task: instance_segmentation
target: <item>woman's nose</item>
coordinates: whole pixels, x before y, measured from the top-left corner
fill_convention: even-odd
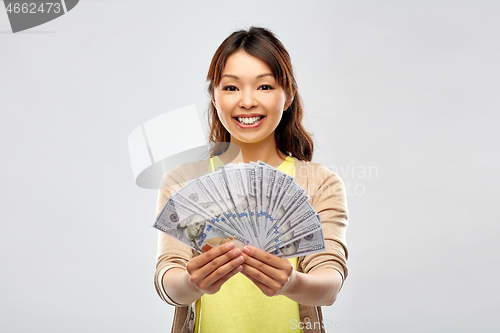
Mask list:
[[[259,104],[258,103],[252,90],[250,89],[243,89],[240,95],[240,98],[239,107],[247,109],[250,109],[257,106]]]

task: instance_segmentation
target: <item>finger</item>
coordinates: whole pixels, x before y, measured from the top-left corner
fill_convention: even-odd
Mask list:
[[[208,288],[208,293],[211,294],[218,292],[224,283],[232,277],[238,273],[242,271],[242,269],[241,265],[238,265],[237,267],[223,277],[218,280]]]
[[[219,278],[237,266],[243,261],[243,257],[241,257],[241,251],[236,248],[217,257],[213,258],[210,262],[206,263],[203,267],[196,269],[190,272],[190,277],[191,281],[200,287],[199,285],[203,280],[207,279],[211,275],[215,273],[208,281],[209,285],[215,281]],[[228,266],[224,268],[222,267],[225,265],[229,263],[232,263]],[[236,259],[238,259],[237,261],[231,262]],[[215,276],[217,279],[214,279]]]
[[[284,268],[279,269],[275,267],[270,265],[266,262],[263,262],[253,257],[243,254],[245,264],[251,266],[257,270],[263,273],[272,279],[283,285],[287,282],[290,275],[293,269],[293,267],[289,261],[285,259],[277,258],[284,261],[282,267]]]
[[[224,265],[228,263],[232,260],[237,258],[241,256],[241,250],[240,250],[236,248],[232,250],[213,259],[205,265],[199,269],[199,273],[204,277],[205,277],[211,274],[219,268]],[[240,258],[241,262],[243,262],[243,258]]]
[[[208,251],[198,256],[191,259],[186,266],[187,271],[189,272],[193,271],[202,267],[215,258],[220,256],[234,249],[234,245],[231,241],[229,243],[221,245],[211,249]]]
[[[278,269],[273,266],[271,266],[266,263],[245,254],[243,254],[245,264],[250,266],[270,277],[274,277],[279,271]]]
[[[272,290],[272,289],[255,279],[254,278],[243,271],[240,272],[251,281],[267,296],[274,296],[276,292]]]
[[[242,265],[243,268],[242,273],[243,273],[254,279],[256,281],[268,287],[269,289],[277,291],[281,289],[284,284],[282,281],[278,281],[270,277],[261,271],[245,263],[246,264]]]
[[[244,260],[242,256],[238,256],[238,257],[234,259],[219,267],[201,281],[199,282],[198,287],[203,290],[207,290],[211,286],[221,279],[225,278],[229,274],[235,269],[242,264]]]
[[[251,246],[245,246],[242,252],[248,255],[278,269],[286,269],[290,265],[288,260],[280,258],[265,251]]]

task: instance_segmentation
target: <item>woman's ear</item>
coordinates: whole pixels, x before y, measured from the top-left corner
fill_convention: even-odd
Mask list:
[[[287,111],[289,107],[290,107],[293,102],[293,100],[295,96],[295,92],[293,92],[292,96],[287,100],[284,106],[284,110],[282,111]]]
[[[213,105],[215,109],[217,109],[216,104],[214,98],[213,96],[211,100]]]

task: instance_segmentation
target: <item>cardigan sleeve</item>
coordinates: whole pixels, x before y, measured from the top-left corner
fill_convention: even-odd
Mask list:
[[[310,203],[319,215],[321,219],[326,248],[325,252],[305,256],[300,264],[303,272],[307,273],[314,270],[322,268],[332,268],[338,271],[342,277],[342,286],[348,274],[347,260],[348,256],[348,252],[346,244],[346,229],[348,221],[348,216],[345,187],[340,177],[321,164],[315,163],[311,163],[311,167],[308,171],[307,190],[310,197]]]
[[[162,282],[164,274],[171,268],[180,268],[185,269],[187,263],[193,256],[193,251],[190,247],[158,230],[158,246],[156,267],[154,279],[156,291],[162,300],[173,306],[184,306],[173,301],[168,295],[165,290]],[[192,173],[193,169],[196,171],[192,165],[187,164],[170,172],[164,177],[164,181],[158,194],[156,213],[156,217],[160,214],[170,195],[183,186],[189,180],[195,178],[196,172]]]

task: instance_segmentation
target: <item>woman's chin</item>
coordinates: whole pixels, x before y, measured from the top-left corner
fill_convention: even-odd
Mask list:
[[[257,143],[264,142],[270,137],[273,142],[274,140],[274,131],[268,134],[262,134],[262,132],[261,131],[257,132],[249,133],[251,132],[242,133],[238,131],[233,131],[232,133],[230,132],[232,140],[231,142],[237,144],[235,145],[248,144],[253,144]]]

